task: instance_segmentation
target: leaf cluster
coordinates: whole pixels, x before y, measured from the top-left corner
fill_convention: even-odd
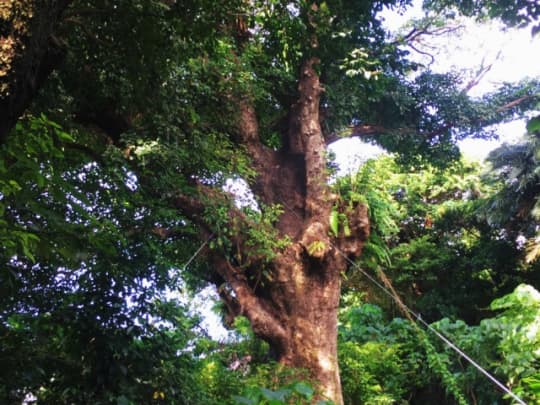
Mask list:
[[[498,313],[493,317],[482,320],[479,325],[470,326],[461,321],[451,321],[446,318],[433,325],[448,336],[455,343],[482,365],[486,367],[505,383],[516,394],[528,403],[536,403],[539,399],[539,393],[534,383],[538,375],[538,349],[539,345],[537,329],[539,320],[538,316],[539,294],[532,286],[521,284],[513,292],[495,300],[491,303],[490,308]],[[498,395],[482,376],[469,364],[459,364],[454,359],[452,366],[455,375],[461,386],[468,391],[474,392],[480,403],[487,404],[497,400]]]
[[[133,173],[125,167],[109,166],[104,162],[88,161],[85,152],[73,147],[77,134],[68,134],[62,127],[45,116],[29,117],[18,125],[15,132],[3,149],[2,171],[0,175],[2,212],[0,233],[7,241],[0,252],[1,271],[0,328],[0,360],[6,367],[0,372],[1,402],[12,403],[31,393],[44,403],[136,403],[145,397],[150,403],[156,391],[171,403],[200,403],[201,390],[189,371],[195,361],[185,351],[195,326],[182,306],[165,296],[166,288],[178,288],[179,284],[169,271],[177,260],[183,260],[193,243],[169,238],[164,242],[153,232],[158,226],[181,227],[177,217],[155,205],[147,206],[151,199],[144,192]]]

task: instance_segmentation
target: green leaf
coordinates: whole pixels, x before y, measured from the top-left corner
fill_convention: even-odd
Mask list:
[[[527,377],[522,380],[536,395],[540,395],[540,373]]]
[[[22,190],[21,186],[14,180],[9,180],[8,183],[15,191],[19,191]]]
[[[233,400],[238,404],[243,405],[257,405],[257,402],[254,400],[250,399],[246,397],[240,396],[235,396],[237,395],[233,396]]]
[[[528,121],[526,127],[528,133],[532,134],[536,132],[540,131],[540,116],[537,116]]]
[[[308,252],[310,256],[313,256],[318,255],[324,252],[326,248],[326,246],[324,242],[319,240],[312,242],[308,247]]]
[[[351,235],[351,230],[348,221],[347,221],[343,223],[344,230],[344,234],[346,237],[350,237]]]
[[[298,382],[293,387],[296,392],[302,395],[307,399],[309,400],[313,397],[314,391],[314,389],[310,386],[303,382]]]
[[[65,141],[74,142],[74,138],[68,133],[63,131],[59,131],[59,130],[55,132],[60,140]]]
[[[337,211],[338,210],[333,209],[330,214],[330,219],[329,221],[330,229],[335,237],[337,237],[339,232],[339,215]]]

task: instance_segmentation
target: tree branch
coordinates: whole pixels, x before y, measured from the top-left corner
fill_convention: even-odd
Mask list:
[[[512,108],[520,104],[525,101],[535,98],[538,98],[540,95],[538,94],[534,94],[536,95],[531,95],[523,96],[504,105],[496,109],[496,112],[502,112]]]
[[[235,318],[241,314],[241,307],[237,299],[233,297],[224,284],[217,287],[218,293],[226,308],[225,322],[227,326],[232,326]]]
[[[279,166],[277,153],[261,143],[259,135],[259,124],[253,101],[250,96],[246,96],[236,101],[238,108],[238,114],[236,126],[237,131],[235,140],[240,146],[245,148],[248,153],[252,163],[252,166],[257,175],[252,186],[255,193],[268,205],[275,203],[275,188],[273,184],[273,176],[264,174],[273,172],[273,169]]]
[[[284,344],[286,338],[285,330],[279,321],[278,311],[266,300],[262,296],[258,296],[248,277],[249,272],[255,268],[260,269],[262,265],[259,258],[256,254],[244,260],[248,263],[247,267],[237,267],[230,263],[227,253],[216,250],[208,250],[208,257],[213,271],[223,279],[231,289],[232,293],[228,292],[223,285],[219,287],[218,291],[228,309],[228,318],[243,314],[249,319],[256,334],[272,342],[278,346]],[[240,230],[254,226],[242,212],[234,208],[227,196],[218,190],[199,185],[200,193],[204,193],[206,198],[213,201],[222,200],[224,204],[229,204],[229,228],[239,230],[232,232],[232,236],[228,236],[232,246],[236,246],[244,253],[248,252],[246,246],[246,235]],[[175,198],[175,204],[180,210],[199,226],[204,237],[213,232],[212,226],[205,217],[207,207],[201,199],[185,195],[180,195]],[[215,235],[219,237],[228,237],[225,235]]]
[[[490,71],[494,64],[500,57],[502,53],[503,52],[499,51],[494,61],[487,66],[484,65],[485,60],[483,59],[481,64],[475,75],[469,82],[462,91],[465,93],[467,93],[473,88],[480,83],[480,82],[486,74]]]
[[[320,83],[318,74],[314,67],[320,61],[316,58],[310,58],[303,63],[301,70],[298,88],[299,94],[299,99],[292,108],[292,121],[289,136],[289,148],[292,153],[303,155],[305,160],[306,194],[306,205],[305,209],[307,218],[316,218],[320,221],[328,215],[329,205],[326,165],[326,145],[320,124],[319,110],[321,94],[324,90]]]
[[[430,63],[429,61],[428,66],[430,66],[435,62],[435,58],[431,53],[419,49],[415,46],[411,44],[413,43],[409,43],[408,46],[416,52],[422,55],[428,56],[430,59]]]
[[[328,135],[325,139],[327,145],[339,140],[351,137],[357,137],[361,138],[366,136],[375,135],[381,134],[389,131],[389,129],[384,127],[381,125],[359,124],[361,125],[357,125],[349,126],[345,132],[344,130],[345,136],[341,136],[335,132]]]
[[[277,347],[284,347],[287,341],[287,334],[285,329],[279,321],[280,317],[266,301],[256,295],[250,286],[243,272],[236,269],[222,256],[215,254],[212,257],[212,263],[217,272],[228,284],[234,293],[234,300],[229,300],[233,313],[246,316],[249,320],[256,335],[265,339]]]
[[[414,27],[405,35],[396,39],[393,43],[395,45],[406,45],[418,53],[429,57],[430,59],[429,65],[433,64],[436,58],[430,53],[419,48],[418,44],[427,47],[429,46],[422,42],[422,38],[432,36],[437,37],[454,32],[464,27],[462,24],[452,25],[447,25],[440,27],[432,27],[437,17],[431,17],[426,20],[424,24],[419,27]]]

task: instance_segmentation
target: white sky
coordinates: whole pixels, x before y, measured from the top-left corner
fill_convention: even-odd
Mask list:
[[[533,38],[529,28],[519,30],[506,28],[503,24],[495,21],[480,24],[472,19],[462,19],[459,23],[465,26],[457,38],[455,33],[432,42],[440,49],[432,68],[435,72],[446,72],[450,70],[477,69],[483,62],[487,65],[494,62],[492,69],[484,78],[469,94],[476,96],[496,88],[500,83],[517,81],[525,77],[540,77],[540,34]],[[398,32],[405,23],[411,18],[418,18],[422,16],[421,1],[415,0],[405,14],[401,15],[394,11],[386,11],[380,14],[384,20],[384,24],[391,32]],[[500,51],[499,60],[495,60]]]
[[[530,28],[519,30],[506,28],[500,23],[479,24],[472,19],[460,21],[464,27],[457,36],[454,34],[431,41],[439,50],[431,69],[436,72],[460,71],[465,73],[476,72],[480,66],[493,64],[491,69],[482,79],[480,83],[468,93],[472,96],[480,96],[495,89],[503,82],[515,82],[527,77],[534,78],[540,77],[540,35],[531,38]],[[467,158],[481,160],[502,142],[512,143],[518,141],[525,132],[525,121],[518,121],[498,126],[498,130],[501,141],[488,141],[476,139],[470,139],[458,142],[462,152]],[[340,175],[357,169],[359,163],[376,153],[376,147],[364,144],[358,140],[346,139],[334,144],[331,148],[336,154],[337,160],[340,164]],[[385,10],[382,14],[386,28],[393,32],[409,31],[401,26],[412,18],[422,17],[421,1],[415,0],[414,6],[401,15],[396,11]],[[418,54],[419,60],[428,61]]]

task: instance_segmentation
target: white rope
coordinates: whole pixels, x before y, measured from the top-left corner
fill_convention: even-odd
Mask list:
[[[481,366],[447,338],[433,327],[424,321],[418,313],[417,320],[421,323],[444,342],[452,349],[476,368],[482,373],[490,380],[507,394],[513,398],[517,402],[521,405],[527,405],[526,403],[502,383]]]
[[[420,314],[413,311],[390,291],[353,261],[338,248],[332,244],[330,245],[353,266],[357,269],[367,278],[395,301],[398,306],[402,306],[411,314],[423,325],[440,339],[453,350],[462,357],[483,374],[492,382],[521,405],[527,405],[526,403],[502,383],[458,347],[445,336],[429,324],[423,320]]]
[[[446,337],[422,319],[420,313],[416,313],[412,310],[387,288],[380,283],[373,277],[365,271],[356,263],[352,260],[336,246],[330,242],[330,245],[350,264],[357,269],[367,278],[385,293],[394,300],[396,304],[400,307],[402,306],[430,331],[434,334],[453,350],[467,361],[474,367],[488,378],[492,382],[521,405],[528,405],[507,387],[481,366]],[[292,209],[282,202],[282,205],[300,219],[299,215]]]
[[[182,268],[182,270],[186,270],[187,268],[195,258],[199,255],[202,250],[214,236],[214,234],[212,234],[207,238],[208,239],[201,244],[201,245],[189,259],[184,265]]]

